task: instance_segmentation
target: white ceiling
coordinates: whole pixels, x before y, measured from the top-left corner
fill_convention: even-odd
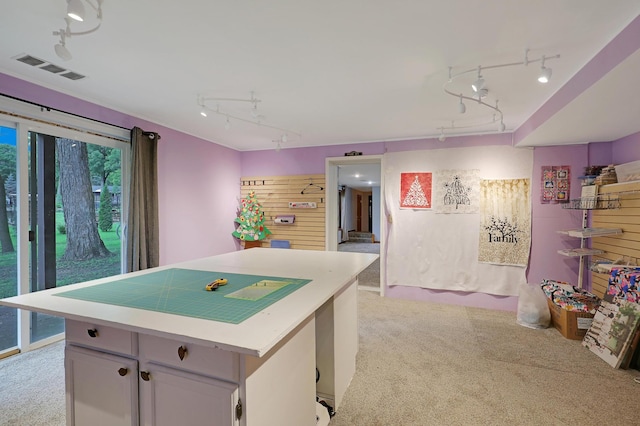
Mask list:
[[[483,66],[523,61],[525,48],[530,48],[529,59],[558,54],[562,57],[546,62],[554,70],[551,82],[544,86],[535,81],[540,63],[483,71],[492,103],[497,97],[508,133],[520,126],[640,13],[638,0],[503,0],[430,2],[417,0],[182,0],[103,0],[103,26],[93,34],[68,38],[67,46],[74,58],[67,62],[57,57],[53,49],[58,40],[51,32],[64,27],[66,0],[19,0],[3,5],[0,17],[0,72],[5,73],[241,151],[276,148],[273,141],[288,133],[283,148],[437,137],[441,127],[472,125],[453,134],[497,132],[498,124],[474,126],[492,117],[489,110],[467,102],[467,113],[458,114],[458,99],[443,93],[450,65],[455,73]],[[527,145],[579,143],[589,140],[612,140],[640,130],[639,85],[633,84],[640,72],[640,54],[634,55],[526,138]],[[225,116],[210,113],[206,119],[199,115],[198,96],[249,99],[252,93],[260,102],[257,109],[263,117],[257,125],[231,119],[231,128],[225,129]],[[26,53],[88,77],[74,82],[11,59]],[[220,101],[206,103],[210,108],[251,121],[251,103]],[[452,90],[471,95],[467,88],[476,73],[470,73],[453,81]],[[89,27],[72,24],[72,31],[83,31]]]
[[[381,165],[371,163],[369,164],[365,163],[363,164],[341,165],[338,166],[338,184],[362,191],[371,191],[373,187],[381,187]]]

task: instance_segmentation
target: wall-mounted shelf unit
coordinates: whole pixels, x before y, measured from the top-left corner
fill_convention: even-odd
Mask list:
[[[617,228],[618,229],[602,228],[581,228],[583,229],[578,229],[562,231],[557,231],[559,233],[579,238],[591,238],[601,236],[621,234],[623,229]]]
[[[580,238],[580,247],[567,249],[557,250],[560,255],[571,257],[579,257],[579,266],[577,287],[582,288],[584,279],[585,262],[584,257],[598,255],[605,253],[604,249],[586,247],[586,240],[592,238],[619,234],[623,232],[621,228],[610,228],[588,227],[588,214],[590,210],[611,210],[620,208],[620,194],[614,193],[600,194],[597,185],[582,186],[582,194],[581,198],[571,200],[567,203],[563,204],[564,209],[582,210],[582,228],[557,232],[576,238]]]
[[[566,249],[558,250],[559,254],[570,257],[580,257],[601,254],[605,252],[601,250],[592,249],[588,248],[580,248]],[[581,285],[578,286],[581,287]]]
[[[618,198],[620,205],[617,209],[598,210],[591,213],[591,226],[595,228],[619,228],[623,231],[619,234],[602,236],[593,240],[591,245],[593,249],[603,250],[603,254],[598,256],[598,260],[611,262],[607,265],[603,265],[591,274],[591,292],[602,298],[607,289],[609,277],[607,270],[612,266],[625,266],[623,265],[614,265],[614,263],[637,263],[640,258],[640,181],[633,181],[614,184],[598,186],[598,195],[603,196],[610,195]],[[600,269],[603,273],[598,272]]]

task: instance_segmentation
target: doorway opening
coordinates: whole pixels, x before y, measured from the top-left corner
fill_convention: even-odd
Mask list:
[[[383,207],[383,194],[382,155],[326,158],[326,179],[327,191],[326,214],[326,250],[339,251],[371,252],[380,254],[380,258],[359,276],[359,288],[377,292],[383,296],[384,288],[382,278],[384,274],[384,236],[385,230],[381,220]]]

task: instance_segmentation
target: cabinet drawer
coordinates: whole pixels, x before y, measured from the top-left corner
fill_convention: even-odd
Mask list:
[[[183,342],[176,340],[146,335],[139,335],[139,344],[140,359],[177,368],[212,377],[237,383],[239,382],[239,359],[237,354],[219,349]]]
[[[91,323],[72,320],[66,320],[65,325],[65,329],[67,342],[72,344],[94,348],[101,349],[107,352],[136,356],[138,352],[137,337],[137,333],[106,326],[91,324]]]

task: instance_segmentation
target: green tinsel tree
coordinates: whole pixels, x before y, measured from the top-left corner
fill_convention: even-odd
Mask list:
[[[241,240],[252,241],[258,241],[267,237],[272,232],[264,225],[265,219],[260,204],[257,199],[254,191],[251,191],[246,198],[241,201],[242,205],[238,216],[235,220],[239,225],[232,234],[235,237]]]

